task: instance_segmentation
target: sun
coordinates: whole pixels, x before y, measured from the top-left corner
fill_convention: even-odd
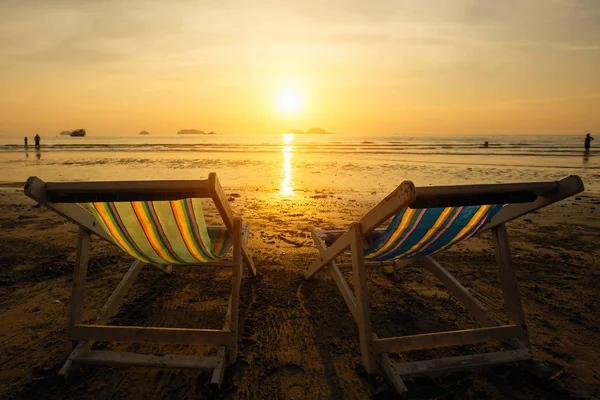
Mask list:
[[[302,107],[302,98],[300,92],[292,88],[284,88],[279,91],[277,95],[277,104],[280,110],[289,113],[294,113],[299,111]]]

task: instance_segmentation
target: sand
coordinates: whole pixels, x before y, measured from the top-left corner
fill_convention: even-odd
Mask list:
[[[68,352],[66,326],[77,228],[25,197],[20,188],[5,184],[0,193],[0,399],[85,399],[245,398],[287,399],[392,398],[395,394],[383,377],[368,378],[361,366],[357,330],[340,294],[326,272],[307,282],[301,274],[317,253],[308,234],[311,226],[323,228],[341,227],[358,218],[387,193],[371,191],[300,192],[292,199],[273,196],[256,189],[226,187],[227,194],[237,193],[231,207],[251,224],[250,246],[260,275],[253,282],[246,272],[243,280],[241,317],[243,328],[238,361],[226,371],[224,386],[219,393],[211,389],[209,372],[129,368],[82,367],[68,383],[56,375]],[[407,381],[411,395],[417,398],[490,398],[494,399],[593,398],[600,397],[600,314],[597,309],[600,292],[600,220],[600,195],[585,193],[511,223],[508,228],[534,355],[563,369],[553,380],[541,380],[513,365]],[[143,270],[112,324],[219,328],[224,317],[230,281],[227,271],[210,268],[180,267],[170,276],[150,267]],[[374,329],[381,337],[477,327],[476,323],[427,271],[415,263],[387,277],[378,267],[367,271]],[[487,233],[437,257],[497,317],[503,320],[501,295],[490,238]],[[91,248],[84,320],[93,318],[133,260],[111,245],[95,238]],[[98,343],[97,347],[153,353],[213,354],[212,347],[146,344]],[[409,352],[400,358],[407,361],[501,348],[489,345]]]

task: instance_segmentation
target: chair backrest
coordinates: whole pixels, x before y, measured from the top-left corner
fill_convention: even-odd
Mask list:
[[[392,259],[404,259],[425,256],[454,246],[470,238],[487,227],[494,217],[504,208],[507,221],[583,190],[583,184],[578,176],[570,176],[559,181],[524,183],[424,187],[413,187],[412,196],[408,207],[388,208],[388,213],[381,216],[393,219],[384,232],[369,230],[362,232],[369,244],[365,250],[365,258],[374,261],[384,261]]]
[[[232,246],[233,214],[215,173],[210,173],[207,180],[167,181],[60,182],[44,182],[36,177],[30,177],[25,186],[25,193],[30,197],[79,225],[114,243],[139,260],[160,264],[196,264],[225,256]],[[202,198],[212,199],[223,221],[224,227],[207,227],[202,208]]]

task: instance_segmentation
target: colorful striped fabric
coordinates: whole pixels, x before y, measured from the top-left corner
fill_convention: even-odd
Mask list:
[[[99,224],[108,235],[123,250],[143,262],[162,264],[197,264],[225,257],[232,245],[232,239],[224,227],[207,228],[204,217],[201,199],[186,199],[174,201],[101,202],[79,204],[92,213]]]
[[[395,215],[390,224],[377,240],[365,250],[365,258],[374,261],[383,261],[393,259],[408,259],[428,255],[454,246],[468,239],[477,233],[504,205],[483,205],[481,206],[469,206],[438,208],[414,209],[407,208]]]

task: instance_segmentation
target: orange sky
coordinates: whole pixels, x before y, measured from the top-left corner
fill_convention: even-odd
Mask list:
[[[83,127],[91,134],[136,134],[143,129],[158,134],[170,134],[185,128],[232,133],[277,133],[292,128],[322,127],[329,131],[343,133],[475,134],[524,133],[570,134],[600,132],[600,0],[383,1],[304,1],[289,7],[278,1],[229,2],[193,1],[17,1],[0,2],[0,135],[51,133]],[[302,106],[297,112],[284,112],[277,107],[277,94],[286,87],[300,94]]]

